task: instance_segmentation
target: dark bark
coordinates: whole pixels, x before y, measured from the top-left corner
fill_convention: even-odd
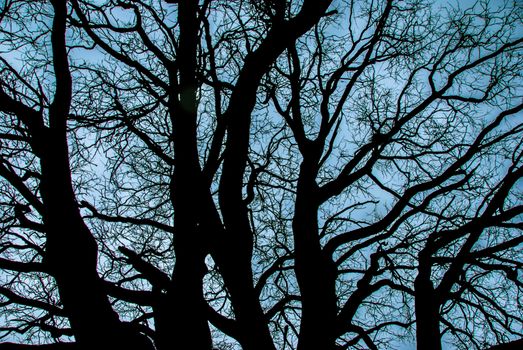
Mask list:
[[[171,90],[169,100],[169,110],[173,126],[173,139],[175,159],[175,165],[171,183],[171,198],[174,209],[174,245],[176,260],[170,288],[160,292],[158,304],[155,308],[156,344],[160,350],[175,348],[184,349],[211,349],[212,343],[207,318],[207,310],[202,288],[202,280],[206,270],[204,259],[208,251],[200,224],[202,219],[199,207],[202,196],[202,178],[198,155],[196,135],[197,109],[196,92],[197,88],[196,73],[196,59],[198,40],[199,21],[197,17],[198,1],[185,1],[179,4],[178,19],[180,26],[180,43],[178,55],[179,67],[170,67]]]
[[[513,341],[497,345],[490,348],[487,350],[517,350],[523,348],[523,339],[519,339]]]
[[[439,325],[439,309],[440,305],[431,277],[431,257],[432,247],[430,243],[419,253],[418,259],[419,263],[418,270],[418,275],[415,280],[414,286],[416,327],[416,341],[418,350],[441,350],[441,335]]]
[[[422,277],[418,277],[415,282],[415,304],[416,326],[416,341],[418,350],[441,350],[441,335],[439,325],[439,306],[434,295],[435,291],[431,280]]]
[[[251,257],[244,254],[251,251],[244,248],[246,246],[232,244],[232,246],[229,240],[227,246],[217,247],[221,251],[214,255],[216,260],[220,267],[223,278],[231,295],[232,306],[236,317],[238,329],[238,340],[244,350],[269,349],[275,349],[267,324],[267,320],[260,305],[258,297],[253,284],[253,278],[251,266]]]
[[[222,174],[220,181],[220,206],[222,211],[226,232],[223,242],[218,249],[222,250],[216,258],[231,293],[231,299],[237,319],[244,335],[242,345],[246,350],[275,348],[252,281],[252,264],[253,234],[249,223],[247,205],[243,197],[243,179],[247,162],[250,137],[251,116],[256,100],[256,94],[261,80],[278,56],[298,38],[313,27],[329,6],[330,1],[319,3],[312,1],[305,1],[299,15],[288,21],[277,21],[257,50],[249,54],[240,73],[227,110],[223,116],[227,121],[227,137]]]
[[[298,350],[319,349],[334,349],[336,336],[336,320],[337,306],[335,289],[336,269],[331,259],[325,255],[321,248],[318,232],[318,200],[315,194],[317,189],[315,179],[317,172],[317,162],[305,156],[300,172],[293,223],[293,228],[295,247],[295,271],[301,294],[302,308],[302,314],[298,344]]]
[[[34,129],[34,143],[35,153],[40,155],[41,175],[41,194],[44,207],[43,217],[47,238],[45,257],[45,264],[56,281],[63,306],[71,324],[78,346],[87,348],[101,343],[123,347],[132,345],[137,349],[150,349],[150,343],[147,339],[129,330],[120,322],[117,314],[113,311],[102,283],[97,273],[97,244],[81,216],[72,185],[66,130],[66,126],[71,100],[71,76],[68,66],[65,40],[67,1],[52,1],[55,12],[51,37],[56,84],[56,92],[49,111],[49,128]]]

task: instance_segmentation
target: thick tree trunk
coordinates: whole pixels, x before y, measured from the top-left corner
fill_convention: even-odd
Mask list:
[[[433,296],[434,291],[432,286],[432,282],[428,281],[416,281],[415,286],[415,305],[417,350],[441,350],[441,336],[439,326],[439,313],[437,304],[435,304]]]
[[[211,350],[212,346],[211,334],[207,320],[206,302],[203,293],[203,278],[206,272],[205,257],[208,252],[208,239],[200,226],[201,216],[199,205],[203,194],[201,187],[203,182],[197,147],[196,125],[197,121],[197,102],[196,59],[198,40],[199,21],[197,18],[198,0],[182,1],[178,7],[178,20],[180,27],[180,44],[178,54],[178,66],[172,66],[169,71],[170,81],[169,111],[173,128],[172,140],[174,145],[175,164],[171,182],[171,199],[174,209],[174,247],[176,260],[172,276],[172,284],[168,290],[160,291],[160,299],[154,311],[156,330],[156,345],[159,350],[180,349]]]
[[[206,272],[205,257],[208,252],[208,240],[200,224],[201,214],[198,207],[201,197],[199,188],[201,184],[201,172],[194,153],[195,141],[190,135],[182,132],[187,129],[186,121],[189,114],[177,107],[176,112],[175,141],[176,163],[172,184],[171,195],[175,213],[174,218],[174,247],[176,258],[175,265],[172,276],[172,284],[169,290],[161,291],[162,297],[155,311],[155,320],[157,337],[156,342],[158,349],[211,349],[212,345],[209,327],[207,321],[206,302],[203,295],[203,278]]]
[[[40,156],[41,174],[41,183],[40,190],[44,207],[43,219],[47,235],[45,262],[56,281],[63,307],[67,315],[79,347],[85,350],[102,344],[115,348],[125,348],[131,346],[136,349],[153,349],[148,339],[126,328],[112,308],[97,272],[97,263],[98,253],[96,241],[82,219],[73,189],[69,159],[66,124],[69,112],[72,90],[65,40],[66,20],[66,1],[53,0],[52,4],[55,10],[51,38],[53,53],[53,63],[56,80],[56,92],[49,111],[49,128],[43,127],[43,121],[38,128],[32,128],[34,153]]]
[[[206,314],[205,302],[203,294],[203,280],[206,270],[204,259],[208,252],[208,239],[200,223],[202,215],[199,207],[202,196],[201,186],[202,182],[196,147],[195,114],[183,107],[187,101],[174,102],[171,111],[173,117],[175,154],[176,163],[171,185],[171,198],[174,209],[174,248],[176,256],[175,267],[173,271],[171,288],[166,291],[155,318],[157,338],[157,346],[160,350],[173,348],[182,349],[210,349],[212,345]],[[190,95],[190,91],[185,91],[185,95]]]
[[[219,253],[214,255],[231,296],[231,301],[235,316],[238,325],[239,341],[243,350],[268,350],[275,349],[275,347],[267,325],[267,320],[260,305],[258,297],[253,284],[252,263],[251,259],[252,255],[252,241],[240,243],[235,238],[243,236],[244,238],[239,241],[245,240],[245,236],[251,235],[250,228],[246,227],[246,231],[233,233],[227,232],[227,237],[230,233],[230,239],[225,238],[218,248]],[[243,218],[246,222],[247,217],[242,215]]]
[[[430,254],[428,249],[419,252],[419,260],[418,275],[415,280],[414,286],[415,292],[416,337],[417,350],[441,350],[441,335],[439,327],[439,305],[431,278],[430,263]]]
[[[203,296],[202,285],[202,278],[204,273],[203,258],[197,255],[193,256],[185,256],[177,250],[176,257],[176,264],[173,275],[173,284],[169,290],[161,291],[158,302],[154,308],[154,313],[156,329],[156,345],[158,350],[173,349],[184,349],[207,350],[213,348],[207,318],[206,303]],[[190,250],[187,255],[191,255],[195,250]]]
[[[334,349],[336,336],[336,316],[337,308],[335,288],[336,270],[333,262],[323,254],[318,235],[318,222],[317,218],[318,210],[317,201],[314,196],[315,184],[314,178],[316,173],[313,166],[309,165],[305,159],[301,168],[293,225],[295,248],[295,270],[302,298],[302,315],[298,345],[298,350],[329,349]]]
[[[50,130],[41,161],[42,180],[41,185],[41,193],[45,208],[44,221],[47,237],[45,262],[56,281],[62,302],[79,346],[87,348],[101,344],[107,344],[113,346],[131,346],[137,349],[151,349],[148,339],[126,328],[120,321],[110,304],[100,278],[97,273],[97,245],[90,231],[85,224],[80,214],[71,183],[66,138],[62,135],[55,134]]]
[[[265,316],[261,307],[253,282],[252,261],[253,237],[249,224],[246,204],[242,201],[235,201],[231,195],[226,198],[227,203],[222,202],[222,208],[226,229],[224,226],[214,203],[210,192],[206,190],[199,203],[201,218],[201,227],[203,231],[207,232],[206,236],[211,244],[210,251],[227,286],[236,320],[238,340],[244,350],[266,350],[275,349]],[[238,209],[230,212],[225,207]]]

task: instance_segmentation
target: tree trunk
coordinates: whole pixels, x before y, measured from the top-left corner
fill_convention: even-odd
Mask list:
[[[428,276],[423,272],[419,272],[418,276],[415,281],[415,304],[416,326],[416,341],[418,350],[441,350],[441,336],[439,326],[439,305],[436,301],[434,287],[429,274]]]
[[[116,346],[132,346],[137,349],[152,349],[149,341],[144,337],[127,329],[120,321],[110,304],[100,278],[97,273],[97,245],[90,231],[85,224],[80,214],[72,187],[65,138],[51,133],[48,137],[45,151],[41,161],[42,176],[41,193],[45,208],[44,220],[47,236],[45,261],[56,281],[64,309],[67,314],[79,346],[87,348],[101,344]]]
[[[202,279],[204,272],[203,259],[200,255],[195,257],[185,256],[178,251],[176,257],[176,265],[173,274],[174,278],[171,288],[166,291],[160,291],[159,299],[153,310],[155,319],[156,331],[156,345],[158,350],[177,349],[211,350],[212,346],[211,337],[206,315],[207,311],[202,289]],[[192,251],[187,254],[191,255]]]
[[[262,309],[253,284],[252,263],[251,259],[252,253],[252,243],[244,242],[244,244],[240,244],[234,238],[230,239],[224,238],[224,242],[218,247],[219,253],[215,254],[216,260],[231,296],[231,303],[234,311],[240,337],[239,340],[243,350],[270,350],[275,348],[268,326],[268,323]],[[231,236],[234,237],[249,235],[250,229],[246,232],[239,232]]]
[[[208,350],[213,346],[206,311],[206,303],[203,293],[203,278],[206,272],[205,257],[208,252],[207,238],[200,225],[201,215],[199,206],[202,196],[201,187],[203,183],[197,147],[196,125],[197,121],[197,85],[196,76],[199,21],[197,17],[198,0],[181,1],[178,7],[178,22],[180,26],[180,36],[177,66],[170,67],[169,76],[171,89],[169,97],[169,112],[173,129],[172,138],[175,159],[174,170],[171,180],[171,199],[174,209],[174,249],[176,258],[172,278],[172,284],[168,290],[161,291],[160,301],[154,311],[156,330],[156,345],[159,350],[176,349],[185,349]]]
[[[101,344],[114,348],[153,349],[147,338],[129,329],[122,323],[112,308],[97,272],[98,251],[96,242],[81,216],[74,192],[70,167],[67,137],[67,119],[70,107],[72,91],[71,75],[69,69],[65,38],[67,7],[66,1],[53,0],[52,4],[55,10],[51,35],[56,86],[54,98],[49,110],[49,127],[45,128],[41,120],[38,128],[32,128],[34,153],[40,156],[41,176],[40,190],[44,207],[43,219],[47,237],[44,262],[48,267],[56,281],[62,304],[67,315],[79,347],[87,349]]]
[[[329,349],[334,349],[336,337],[336,318],[337,306],[335,288],[336,270],[332,261],[323,254],[318,236],[317,201],[314,195],[315,185],[315,174],[314,167],[305,159],[301,166],[293,225],[295,248],[295,271],[301,294],[302,302],[302,314],[298,344],[298,350]]]

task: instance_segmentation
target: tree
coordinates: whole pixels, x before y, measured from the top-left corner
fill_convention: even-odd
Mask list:
[[[480,1],[469,5],[415,1],[230,1],[62,0],[42,1],[6,0],[1,7],[0,84],[0,194],[2,210],[0,246],[2,337],[9,342],[44,344],[51,349],[102,346],[138,349],[306,349],[393,348],[414,336],[418,349],[440,349],[443,341],[460,348],[483,348],[523,338],[522,290],[523,136],[521,7],[517,3]]]

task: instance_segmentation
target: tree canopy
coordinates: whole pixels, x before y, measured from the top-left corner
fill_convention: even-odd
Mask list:
[[[523,79],[523,7],[517,1],[331,0],[48,0],[5,0],[0,3],[0,341],[0,349],[91,349],[95,347],[147,350],[186,349],[398,349],[415,342],[418,350],[485,349],[502,344],[519,344],[523,335]]]

